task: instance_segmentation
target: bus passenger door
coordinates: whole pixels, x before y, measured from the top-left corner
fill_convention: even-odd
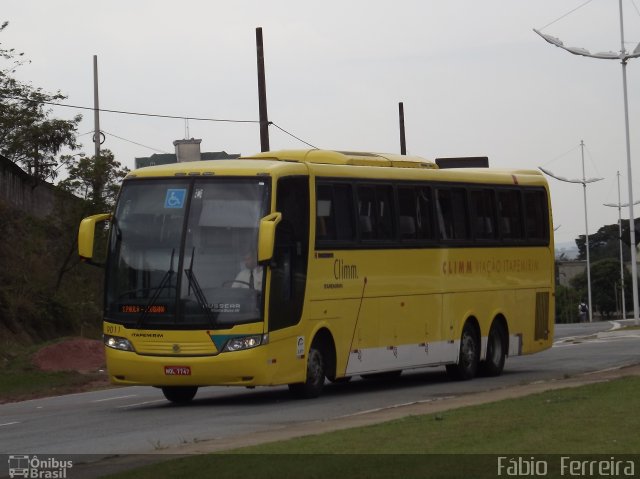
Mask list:
[[[300,329],[295,327],[301,321],[304,304],[308,262],[309,208],[309,194],[308,177],[283,177],[278,181],[276,191],[276,211],[281,213],[282,219],[276,228],[273,259],[270,264],[271,268],[268,311],[268,328],[271,355],[267,362],[278,369],[274,372],[277,383],[290,383],[304,380],[306,369],[306,355],[299,352],[301,346],[307,346],[309,340]]]
[[[271,280],[269,300],[269,331],[275,331],[298,324],[301,318],[304,301],[307,275],[309,222],[309,192],[308,177],[285,177],[278,180],[277,191],[276,210],[282,214],[282,220],[277,226],[273,259],[271,263]]]

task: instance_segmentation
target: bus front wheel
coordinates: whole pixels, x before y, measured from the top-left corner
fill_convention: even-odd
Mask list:
[[[166,399],[174,403],[181,404],[187,403],[191,401],[197,393],[198,387],[196,386],[171,386],[169,387],[162,387],[162,391]]]
[[[294,396],[305,399],[314,398],[318,397],[321,393],[324,385],[326,372],[325,371],[325,360],[321,350],[312,345],[308,353],[307,368],[307,375],[305,383],[290,384],[289,389]]]
[[[458,364],[451,364],[446,366],[447,373],[455,379],[464,380],[472,379],[476,375],[479,363],[480,351],[480,346],[478,338],[472,325],[468,322],[464,327],[462,332],[460,346]]]

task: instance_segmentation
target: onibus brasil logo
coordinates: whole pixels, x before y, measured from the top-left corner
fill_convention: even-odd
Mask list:
[[[69,460],[61,460],[51,457],[42,459],[37,456],[21,455],[9,455],[8,462],[9,474],[10,478],[19,477],[39,479],[63,479],[67,478],[67,470],[73,468],[73,462]]]

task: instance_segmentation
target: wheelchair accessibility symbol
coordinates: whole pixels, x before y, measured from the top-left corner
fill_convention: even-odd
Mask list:
[[[186,189],[168,189],[166,195],[164,208],[173,208],[178,209],[183,208],[186,195]]]

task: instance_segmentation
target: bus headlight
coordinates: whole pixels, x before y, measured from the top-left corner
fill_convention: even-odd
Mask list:
[[[128,339],[120,337],[107,335],[103,335],[104,344],[108,347],[118,350],[135,352],[133,346]]]
[[[268,340],[268,334],[262,335],[255,335],[239,337],[232,338],[227,341],[222,351],[223,352],[227,352],[238,351],[242,350],[251,349],[264,344],[267,344]]]

